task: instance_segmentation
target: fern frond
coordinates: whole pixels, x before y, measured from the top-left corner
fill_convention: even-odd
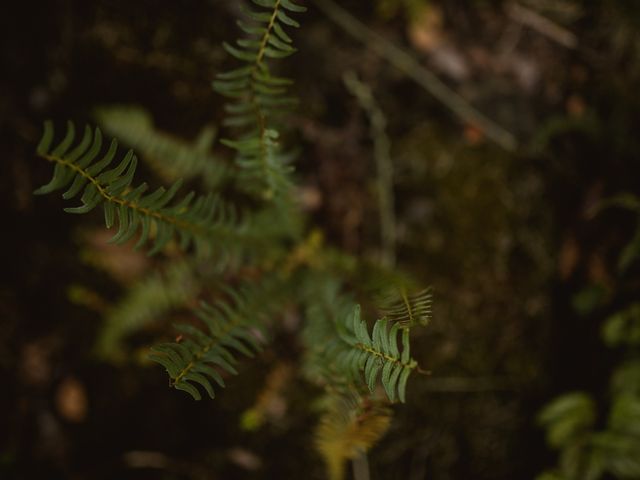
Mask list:
[[[390,401],[394,402],[397,398],[404,403],[406,398],[406,386],[409,375],[417,367],[417,363],[410,355],[409,329],[401,327],[398,322],[389,328],[390,322],[385,318],[376,321],[371,336],[368,331],[366,322],[360,316],[360,306],[356,305],[348,319],[342,324],[343,328],[340,334],[343,343],[351,348],[338,348],[336,361],[340,367],[351,372],[353,378],[361,377],[359,372],[364,371],[364,380],[372,393],[375,388],[378,376]],[[401,350],[398,346],[399,336],[401,340]]]
[[[164,366],[171,379],[171,386],[188,393],[196,400],[201,400],[201,394],[195,386],[197,384],[204,388],[211,398],[215,397],[212,381],[224,388],[225,383],[218,369],[234,375],[238,373],[234,366],[238,362],[233,355],[239,353],[252,357],[260,348],[258,340],[246,326],[242,325],[233,317],[229,318],[225,312],[229,306],[225,304],[214,306],[202,304],[196,315],[207,324],[209,330],[208,334],[190,325],[178,325],[177,329],[184,335],[189,335],[186,339],[180,342],[165,343],[152,348],[153,353],[150,359]]]
[[[140,234],[136,247],[151,244],[150,255],[160,252],[174,237],[178,240],[181,248],[186,249],[193,244],[199,252],[211,253],[214,246],[218,255],[226,256],[241,243],[255,241],[260,237],[250,230],[248,222],[240,220],[235,208],[213,195],[195,197],[193,191],[171,205],[182,183],[178,180],[167,190],[161,187],[149,194],[146,182],[134,187],[132,183],[137,166],[137,158],[130,149],[123,159],[113,168],[106,170],[115,158],[118,144],[116,140],[112,140],[105,155],[100,157],[103,139],[99,129],[93,130],[87,126],[79,143],[72,148],[75,138],[74,124],[69,121],[65,137],[57,146],[52,147],[54,132],[52,123],[48,121],[45,125],[43,136],[37,148],[38,155],[55,164],[53,176],[50,182],[36,190],[35,194],[44,194],[67,188],[62,197],[67,200],[80,196],[82,205],[64,209],[71,213],[86,213],[99,206],[103,207],[106,227],[111,228],[118,218],[118,231],[110,241],[121,244]]]
[[[225,385],[219,370],[231,374],[238,374],[234,366],[238,363],[234,355],[241,354],[252,358],[261,348],[263,335],[257,336],[267,316],[280,306],[284,285],[267,277],[259,286],[247,285],[240,288],[221,287],[229,300],[219,299],[211,304],[203,302],[195,314],[208,327],[206,332],[192,325],[182,324],[176,326],[182,337],[182,341],[166,343],[152,348],[151,359],[165,367],[171,379],[171,385],[190,394],[197,400],[202,397],[195,385],[203,387],[210,397],[214,398],[213,381],[221,387]]]
[[[390,289],[385,295],[380,297],[378,301],[378,307],[381,311],[390,321],[399,323],[403,327],[410,328],[417,325],[426,326],[430,321],[432,317],[432,303],[433,299],[432,290],[430,287],[414,294],[408,294],[406,288],[402,287]]]
[[[315,438],[315,445],[327,465],[330,480],[341,480],[345,478],[345,463],[371,449],[388,430],[391,420],[391,410],[382,405],[367,398],[363,398],[354,393],[346,395],[339,395],[331,396],[327,410],[320,419]]]
[[[286,27],[299,27],[298,23],[289,15],[306,11],[305,7],[299,6],[291,0],[251,0],[260,8],[245,11],[250,23],[239,22],[239,26],[246,36],[238,41],[236,45],[223,44],[226,52],[247,65],[219,75],[213,84],[214,89],[232,101],[225,107],[228,115],[225,125],[240,128],[242,133],[237,140],[223,140],[223,143],[236,151],[236,163],[242,169],[241,184],[269,199],[287,192],[291,187],[289,176],[292,169],[289,164],[294,155],[282,151],[279,142],[279,134],[270,120],[297,102],[286,94],[286,86],[292,83],[289,79],[272,75],[267,64],[267,59],[280,59],[290,55],[296,51],[289,36],[286,32]]]
[[[208,190],[214,190],[227,180],[230,176],[229,165],[219,158],[209,153],[216,136],[216,130],[210,126],[204,128],[194,142],[190,143],[179,139],[157,129],[153,124],[152,117],[142,108],[134,106],[111,106],[97,109],[96,114],[99,123],[106,132],[118,138],[141,154],[143,160],[150,164],[153,169],[163,180],[171,182],[181,178],[187,180],[194,178],[200,179]]]

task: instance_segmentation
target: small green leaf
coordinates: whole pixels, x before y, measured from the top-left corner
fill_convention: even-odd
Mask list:
[[[53,124],[50,120],[44,121],[44,129],[42,137],[37,147],[37,153],[41,155],[46,155],[51,145],[54,135],[54,129]]]
[[[68,121],[66,135],[58,146],[52,151],[51,156],[54,157],[62,157],[70,147],[75,137],[75,128],[74,124],[70,121]]]
[[[300,24],[296,21],[290,17],[282,10],[278,10],[276,15],[279,20],[285,24],[292,27],[299,28]]]
[[[274,32],[278,37],[281,40],[288,43],[292,43],[292,39],[291,38],[283,29],[278,23],[274,23],[274,27],[273,25]]]
[[[286,9],[290,11],[298,13],[302,13],[307,11],[306,7],[295,4],[293,1],[289,0],[280,0],[281,5]]]
[[[397,388],[398,392],[398,396],[401,403],[406,403],[406,396],[405,396],[407,380],[412,370],[406,367],[401,372]]]
[[[177,389],[184,391],[188,393],[197,401],[201,400],[201,395],[199,391],[193,386],[189,383],[185,381],[180,381],[173,386]]]

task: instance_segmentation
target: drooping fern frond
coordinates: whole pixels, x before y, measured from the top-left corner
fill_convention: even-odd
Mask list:
[[[371,336],[368,331],[366,322],[360,317],[360,307],[356,304],[351,314],[343,323],[340,334],[342,342],[335,353],[337,363],[342,369],[350,371],[353,378],[361,378],[360,372],[364,372],[364,380],[372,393],[375,389],[379,375],[388,399],[393,402],[398,398],[400,402],[405,402],[407,380],[412,371],[416,369],[417,363],[410,355],[409,329],[401,327],[399,323],[395,323],[389,329],[390,323],[386,318],[376,320]],[[401,340],[401,350],[398,346],[399,336]]]
[[[165,367],[171,379],[171,386],[188,393],[196,400],[201,400],[201,394],[194,384],[198,384],[203,387],[211,398],[215,397],[212,380],[221,387],[226,386],[218,369],[234,375],[238,373],[234,366],[237,362],[234,356],[234,351],[252,357],[259,348],[257,339],[246,326],[240,324],[233,318],[228,318],[223,312],[227,305],[221,308],[203,304],[196,315],[205,322],[209,330],[208,334],[190,325],[182,324],[177,326],[178,330],[189,337],[182,341],[162,344],[152,348],[154,352],[149,358]]]
[[[132,106],[111,106],[97,109],[96,114],[99,123],[106,132],[119,139],[140,153],[142,157],[163,180],[171,182],[181,179],[188,180],[194,178],[200,179],[208,190],[214,190],[230,176],[229,166],[222,159],[212,155],[210,151],[216,135],[216,130],[210,126],[204,128],[194,142],[187,142],[161,131],[154,127],[152,117],[143,108]]]
[[[292,80],[272,75],[266,60],[286,57],[297,51],[292,45],[292,40],[286,32],[286,27],[299,27],[298,22],[291,17],[291,13],[305,12],[306,8],[296,4],[291,0],[251,0],[259,8],[245,11],[249,22],[239,21],[238,25],[246,35],[234,45],[224,43],[225,51],[246,65],[219,75],[213,85],[217,91],[231,100],[226,106],[227,114],[226,125],[239,128],[241,133],[236,140],[223,140],[224,144],[236,150],[236,164],[241,168],[240,185],[266,199],[274,198],[287,192],[291,186],[289,176],[291,171],[290,162],[294,155],[281,150],[279,135],[273,120],[296,101],[286,95],[286,88]]]
[[[328,400],[327,409],[320,419],[315,436],[315,445],[327,465],[330,480],[342,480],[345,476],[345,463],[370,450],[388,430],[391,422],[391,410],[383,405],[367,397],[362,397],[353,391],[343,395],[331,395]]]
[[[86,213],[99,206],[103,207],[106,227],[111,228],[118,219],[118,231],[110,241],[121,244],[140,234],[136,247],[151,244],[150,255],[160,252],[173,238],[178,239],[181,248],[186,249],[193,244],[199,252],[210,253],[225,256],[240,244],[258,240],[258,236],[250,231],[248,222],[240,220],[235,208],[212,194],[197,197],[193,192],[172,203],[182,183],[177,180],[168,190],[161,187],[149,194],[146,182],[136,186],[132,184],[138,160],[131,149],[115,167],[107,169],[116,157],[118,143],[115,139],[111,141],[107,152],[101,156],[103,140],[100,130],[86,127],[82,138],[78,144],[72,148],[75,138],[74,124],[69,121],[65,137],[57,146],[53,147],[54,130],[51,122],[45,122],[44,134],[37,148],[38,155],[55,164],[53,176],[50,182],[36,190],[35,194],[45,194],[66,188],[62,198],[69,200],[80,195],[81,206],[65,208],[66,213]]]
[[[201,399],[201,395],[195,384],[202,386],[210,397],[214,399],[214,391],[212,381],[224,388],[224,381],[220,373],[237,374],[235,367],[237,363],[235,355],[239,353],[252,358],[261,348],[263,334],[259,334],[268,315],[280,306],[278,292],[283,285],[271,279],[263,279],[260,286],[248,285],[238,288],[221,287],[223,291],[229,299],[219,299],[210,304],[203,302],[195,314],[207,327],[206,331],[189,324],[175,325],[182,336],[181,341],[169,342],[153,347],[151,359],[165,367],[171,379],[171,385],[177,389],[185,391],[197,400]]]
[[[430,322],[432,315],[432,304],[433,300],[432,289],[428,288],[414,294],[408,294],[406,288],[400,286],[388,290],[387,293],[380,297],[378,301],[378,307],[381,311],[390,321],[399,323],[403,327],[410,328],[416,326],[425,326]]]

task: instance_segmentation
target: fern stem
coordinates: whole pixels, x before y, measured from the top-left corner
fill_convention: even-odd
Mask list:
[[[251,76],[249,102],[253,105],[256,116],[259,132],[260,151],[262,168],[265,173],[265,178],[269,178],[268,174],[269,170],[268,165],[268,148],[266,140],[267,121],[266,116],[256,99],[256,94],[257,90],[256,85],[257,81],[256,76],[260,67],[262,66],[267,45],[276,20],[280,5],[280,0],[276,0],[267,28],[264,32],[256,58],[251,70]],[[268,189],[265,196],[269,196],[271,192],[271,184]]]
[[[374,349],[364,344],[360,343],[356,343],[354,346],[359,349],[390,362],[403,366],[404,368],[415,369],[417,364],[412,362],[410,363],[404,363],[396,358],[392,356],[388,355],[383,352]]]
[[[264,58],[266,47],[278,13],[281,1],[282,0],[277,0],[273,7],[273,11],[271,16],[266,30],[261,41],[260,47],[258,53],[252,74],[253,75],[258,66],[261,65]]]
[[[414,323],[415,320],[412,306],[407,294],[406,289],[402,288],[401,289],[400,295],[407,312],[409,317],[409,322],[410,324]]]

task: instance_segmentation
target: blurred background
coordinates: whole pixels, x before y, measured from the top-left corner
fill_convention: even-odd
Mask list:
[[[329,243],[359,256],[373,255],[379,247],[375,151],[369,129],[381,125],[390,145],[398,264],[435,290],[434,319],[416,338],[413,349],[431,377],[410,380],[407,405],[398,406],[392,428],[370,455],[372,479],[527,479],[557,469],[544,478],[640,478],[640,369],[635,359],[640,338],[640,182],[640,3],[632,0],[383,0],[331,2],[306,0],[309,10],[294,38],[299,51],[278,68],[295,80],[300,106],[289,120],[301,149],[297,164],[301,202]],[[120,299],[156,268],[152,260],[125,247],[107,246],[99,212],[86,219],[65,214],[60,196],[34,197],[31,192],[49,179],[50,166],[34,156],[43,120],[103,123],[105,130],[123,128],[114,105],[135,105],[138,124],[151,121],[170,141],[192,143],[221,125],[224,104],[209,83],[231,64],[220,43],[237,37],[240,2],[228,0],[52,0],[7,3],[0,18],[0,125],[2,228],[0,307],[0,479],[276,479],[325,478],[322,462],[313,447],[312,389],[294,372],[300,354],[293,338],[281,338],[256,361],[248,362],[216,400],[196,402],[168,386],[164,370],[146,363],[141,352],[185,311],[147,312],[123,325]],[[179,272],[165,273],[156,282],[173,282],[177,301],[195,294]],[[230,156],[217,143],[211,155]]]

